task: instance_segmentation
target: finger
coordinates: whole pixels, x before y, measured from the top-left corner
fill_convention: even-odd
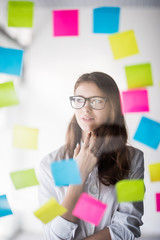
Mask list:
[[[97,138],[95,136],[91,138],[89,148],[91,151],[91,152],[95,152],[97,148],[96,146],[97,144],[96,145],[97,141]]]
[[[91,132],[88,132],[84,140],[83,148],[88,148],[91,136]]]
[[[73,158],[76,158],[80,150],[80,144],[78,142],[75,149],[74,148],[74,153]]]

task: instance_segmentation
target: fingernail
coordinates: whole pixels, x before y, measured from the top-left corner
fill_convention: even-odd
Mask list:
[[[78,144],[77,142],[76,147],[78,147],[79,143]]]

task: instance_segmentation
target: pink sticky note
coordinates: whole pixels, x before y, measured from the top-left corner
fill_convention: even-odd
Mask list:
[[[52,10],[53,20],[53,35],[56,36],[78,36],[78,19],[79,11],[77,10],[54,10],[53,12]]]
[[[142,90],[135,90],[123,91],[122,94],[122,111],[123,113],[136,112],[148,112],[149,110],[148,93],[148,91],[144,89]]]
[[[86,193],[82,193],[72,213],[75,216],[85,221],[93,224],[97,226],[100,222],[104,213],[105,209],[106,209],[107,205],[106,205],[100,201],[92,197]]]
[[[160,211],[160,193],[156,193],[156,208],[159,213]]]

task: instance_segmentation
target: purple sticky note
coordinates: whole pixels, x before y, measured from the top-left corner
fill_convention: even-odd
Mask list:
[[[93,224],[97,226],[100,222],[102,218],[104,213],[107,206],[108,205],[106,205],[100,201],[92,197],[86,193],[82,193],[72,213],[75,216],[85,221]]]
[[[156,193],[156,206],[157,212],[160,212],[160,193]]]
[[[56,36],[78,36],[78,19],[79,11],[77,10],[54,10],[53,12],[52,10],[53,18],[53,35]]]
[[[140,112],[148,112],[149,110],[148,92],[146,89],[141,89],[143,90],[135,90],[123,91],[122,94],[122,111],[123,113]]]

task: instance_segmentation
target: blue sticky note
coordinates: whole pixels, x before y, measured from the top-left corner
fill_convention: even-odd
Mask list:
[[[0,47],[0,73],[2,73],[14,75],[21,76],[22,65],[23,51],[24,50],[13,49]]]
[[[73,185],[80,184],[82,183],[80,174],[76,161],[72,159],[66,159],[68,160],[63,160],[55,162],[51,164],[51,170],[54,180],[56,186],[67,186],[71,184]]]
[[[6,195],[1,195],[0,198],[0,217],[2,217],[13,214],[10,208]]]
[[[95,8],[93,11],[93,32],[96,33],[114,33],[118,32],[119,28],[119,24],[120,8],[118,7],[101,7],[99,8]]]
[[[146,117],[142,117],[142,118],[135,134],[133,139],[134,139],[152,148],[157,149],[160,142],[160,123],[157,122]]]

